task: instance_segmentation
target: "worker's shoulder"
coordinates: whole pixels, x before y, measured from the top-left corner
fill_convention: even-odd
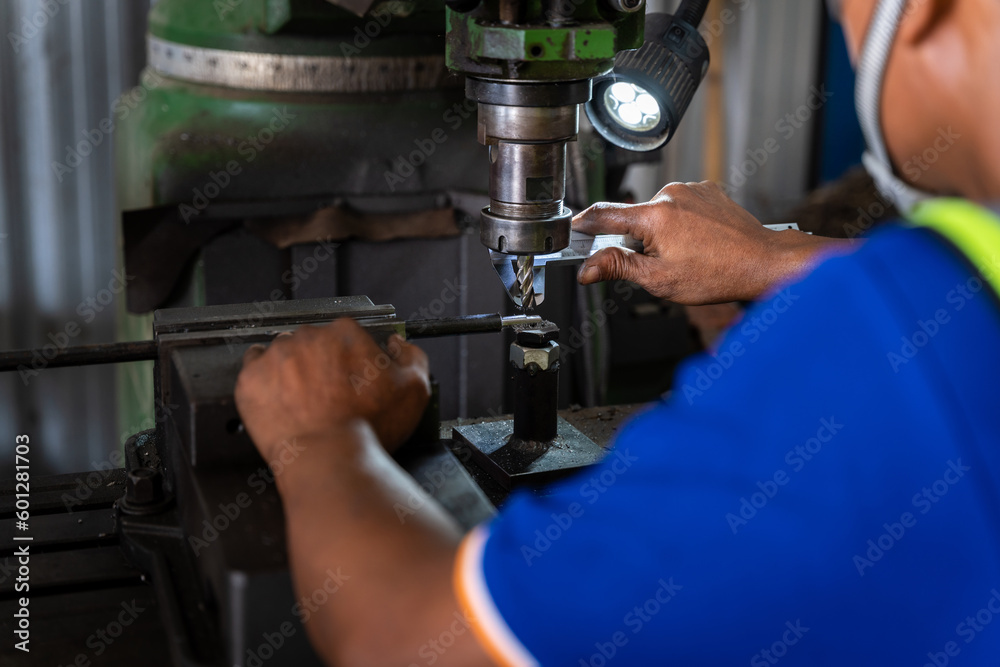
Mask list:
[[[863,269],[879,273],[881,278],[918,273],[931,281],[956,278],[976,282],[975,278],[981,278],[970,260],[945,238],[928,228],[915,227],[900,221],[886,224],[875,230],[857,251],[844,257],[842,263],[830,261],[832,267],[840,270]],[[915,286],[923,285],[925,281],[921,280],[911,284]]]
[[[817,270],[816,280],[818,289],[831,289],[830,283],[841,284],[845,279],[856,286],[865,286],[866,290],[851,296],[860,305],[891,307],[891,315],[905,327],[932,320],[939,325],[946,325],[963,335],[988,340],[1000,333],[1000,298],[970,259],[946,238],[929,229],[894,222],[876,231],[858,251],[843,258],[831,260]],[[938,331],[937,326],[923,327]],[[928,333],[930,339],[937,335]]]

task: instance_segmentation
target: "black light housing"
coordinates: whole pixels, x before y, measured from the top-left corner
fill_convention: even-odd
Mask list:
[[[616,146],[634,151],[650,151],[660,148],[671,139],[708,69],[709,59],[708,46],[697,30],[708,0],[684,0],[676,14],[650,14],[646,16],[645,44],[637,50],[621,52],[616,58],[613,72],[594,79],[592,100],[585,107],[589,119],[601,136]]]

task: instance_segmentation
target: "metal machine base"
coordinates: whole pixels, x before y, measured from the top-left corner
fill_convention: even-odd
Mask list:
[[[542,453],[534,458],[520,456],[512,452],[510,441],[513,431],[513,420],[497,421],[458,426],[453,429],[454,444],[460,451],[468,452],[472,461],[489,474],[495,481],[508,490],[520,486],[544,484],[568,475],[601,460],[605,454],[605,450],[561,417],[558,418],[557,437],[550,443],[534,443],[539,447],[545,447]]]

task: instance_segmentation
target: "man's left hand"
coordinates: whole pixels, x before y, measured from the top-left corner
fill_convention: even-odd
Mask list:
[[[368,422],[385,448],[391,452],[407,439],[418,423],[430,397],[427,358],[423,351],[394,335],[384,350],[378,346],[369,334],[353,320],[342,319],[325,326],[303,326],[290,335],[280,335],[267,347],[256,345],[247,350],[235,390],[236,404],[246,429],[265,460],[270,460],[282,443],[325,435],[359,419]]]

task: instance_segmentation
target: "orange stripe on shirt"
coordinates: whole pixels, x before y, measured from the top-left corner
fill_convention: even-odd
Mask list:
[[[489,531],[483,526],[478,526],[464,538],[458,550],[453,575],[453,585],[461,610],[465,614],[480,645],[494,663],[500,667],[537,667],[538,663],[514,635],[497,610],[486,586],[482,571],[482,555]]]

